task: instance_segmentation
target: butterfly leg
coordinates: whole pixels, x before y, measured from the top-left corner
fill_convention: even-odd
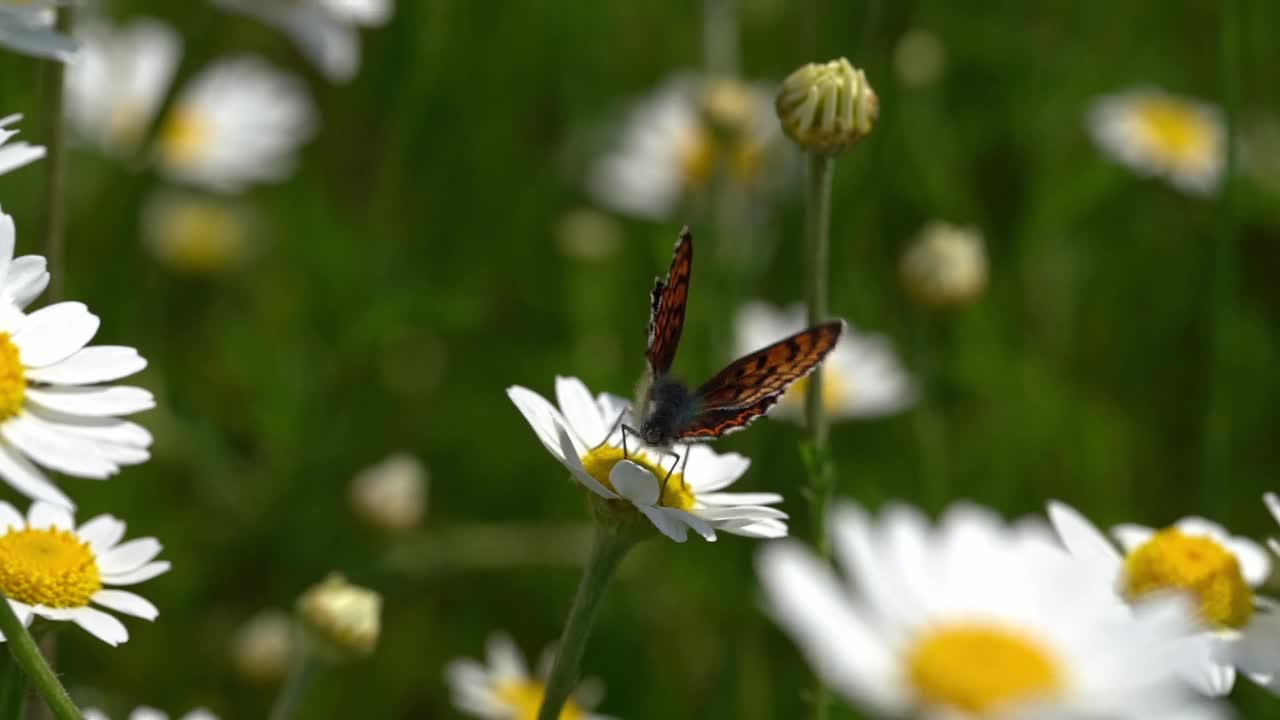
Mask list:
[[[629,453],[626,440],[628,432],[638,436],[638,432],[633,428],[625,424],[620,424],[621,430],[621,440],[622,448],[624,453],[623,458],[625,459],[629,458]]]
[[[682,462],[687,467],[688,455],[688,450],[684,453],[683,457],[678,453],[672,450],[662,450],[663,456],[670,456],[676,459],[668,470],[663,480],[659,495],[659,503],[661,503],[661,499],[665,494],[668,481],[675,471],[676,467],[681,466]],[[681,472],[683,476],[684,469],[682,466]]]
[[[623,430],[624,456],[625,456],[625,438],[628,428],[621,423],[625,415],[625,411],[619,413],[613,424],[600,443],[590,449],[593,451],[598,449],[608,443],[608,441],[612,434],[622,426]],[[630,430],[634,434],[634,428]]]

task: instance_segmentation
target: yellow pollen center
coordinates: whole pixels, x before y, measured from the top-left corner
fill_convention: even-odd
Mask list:
[[[10,532],[0,537],[0,593],[11,599],[28,604],[57,608],[71,608],[87,606],[93,596],[101,587],[98,565],[91,549],[73,533],[68,530],[27,528]]]
[[[163,153],[174,166],[190,166],[199,161],[204,154],[208,144],[208,139],[211,133],[206,118],[196,107],[177,106],[171,112],[160,133],[159,145]]]
[[[511,720],[536,720],[545,694],[544,686],[540,682],[529,680],[501,682],[494,687],[494,692],[501,701],[507,705],[510,712],[508,716]],[[570,698],[560,712],[559,720],[584,720],[588,715]]]
[[[696,188],[704,186],[709,180],[714,169],[717,153],[716,145],[712,134],[704,128],[699,127],[691,131],[676,143],[678,161],[682,178],[689,187]]]
[[[211,273],[224,270],[238,263],[246,253],[248,241],[246,227],[237,214],[223,207],[210,203],[191,202],[172,207],[157,231],[155,241],[157,251],[180,269],[200,273]]]
[[[1193,162],[1203,158],[1210,149],[1213,134],[1210,127],[1203,118],[1180,103],[1166,99],[1149,99],[1138,105],[1135,112],[1149,134],[1156,149],[1166,154],[1175,162]]]
[[[1123,589],[1127,598],[1135,600],[1154,592],[1177,590],[1189,592],[1196,601],[1201,619],[1216,627],[1240,628],[1247,624],[1253,612],[1254,604],[1252,590],[1244,578],[1237,557],[1209,537],[1187,535],[1175,528],[1168,528],[1159,532],[1128,555],[1125,561]]]
[[[920,697],[930,705],[960,709],[966,713],[983,714],[1012,703],[1031,702],[1051,697],[1062,689],[1063,679],[1055,657],[1036,639],[1022,632],[992,624],[980,623],[958,623],[939,626],[925,631],[906,656],[908,679]]]
[[[19,350],[7,332],[0,332],[0,421],[17,415],[22,409],[27,384]]]
[[[605,445],[590,452],[581,459],[586,472],[606,487],[616,492],[609,479],[610,473],[615,465],[624,459],[623,449]],[[660,506],[685,510],[693,509],[695,502],[694,494],[685,481],[682,473],[673,471],[667,480],[658,502]],[[626,459],[639,465],[650,471],[660,485],[667,476],[670,466],[663,467],[647,455],[634,452],[624,457]],[[667,459],[668,463],[676,461],[673,459]]]

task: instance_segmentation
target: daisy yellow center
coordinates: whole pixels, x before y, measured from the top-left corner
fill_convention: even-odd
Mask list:
[[[670,466],[663,467],[654,463],[649,456],[633,452],[624,458],[648,469],[660,484],[666,478],[665,488],[661,492],[658,504],[665,507],[688,510],[694,507],[694,494],[686,483],[682,473],[673,471],[667,479]],[[623,449],[605,445],[590,452],[581,459],[586,472],[607,488],[616,492],[609,479],[610,474],[616,464],[624,459]],[[676,461],[668,458],[667,463]]]
[[[1169,99],[1159,98],[1145,100],[1134,109],[1156,149],[1178,162],[1193,161],[1204,156],[1212,143],[1213,132],[1206,120],[1183,104]]]
[[[187,203],[172,209],[160,231],[157,240],[161,252],[180,268],[196,272],[216,272],[235,264],[244,253],[246,241],[244,226],[233,212],[213,204]]]
[[[508,707],[510,720],[536,720],[545,694],[544,686],[539,682],[528,680],[501,682],[494,687],[494,694]],[[571,698],[565,704],[559,716],[559,720],[584,720],[588,716]]]
[[[131,103],[122,103],[111,111],[107,122],[108,134],[112,142],[123,148],[131,148],[137,144],[144,130],[142,113],[136,105]]]
[[[1012,703],[1027,702],[1054,696],[1063,687],[1063,674],[1056,657],[1035,638],[1013,629],[979,622],[946,624],[926,630],[917,640],[906,656],[908,679],[918,695],[930,705],[959,709],[965,713],[984,714]]]
[[[197,162],[205,152],[211,132],[207,119],[198,108],[180,105],[172,111],[160,134],[159,142],[163,152],[174,165],[187,166]]]
[[[677,158],[682,179],[689,187],[701,187],[707,183],[713,171],[717,153],[714,137],[706,128],[699,127],[692,130],[677,142]]]
[[[28,604],[57,608],[87,607],[93,595],[102,587],[96,558],[89,546],[69,530],[51,529],[27,529],[11,531],[0,538],[0,593],[11,599]]]
[[[1240,628],[1247,624],[1253,612],[1254,604],[1252,591],[1245,579],[1236,556],[1212,538],[1187,535],[1175,528],[1168,528],[1161,531],[1129,554],[1125,561],[1123,589],[1128,598],[1137,599],[1155,592],[1178,590],[1189,592],[1196,601],[1201,619],[1216,627]]]
[[[823,373],[822,380],[822,398],[824,409],[831,414],[846,404],[846,398],[853,392],[841,376],[835,373]],[[811,375],[798,380],[793,384],[784,397],[784,402],[791,403],[802,406],[809,391]]]
[[[17,415],[22,408],[27,384],[19,350],[8,333],[0,332],[0,421]]]

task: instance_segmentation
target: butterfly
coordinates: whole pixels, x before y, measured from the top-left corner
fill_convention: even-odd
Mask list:
[[[629,431],[653,448],[668,449],[674,444],[712,440],[745,428],[779,400],[791,384],[810,373],[835,346],[846,326],[843,320],[827,322],[802,331],[735,360],[699,387],[692,389],[670,374],[683,328],[693,260],[693,237],[687,226],[680,233],[666,279],[658,278],[652,291],[646,355],[647,367],[638,392],[636,416],[640,429],[622,425],[623,450],[626,455],[626,437]]]

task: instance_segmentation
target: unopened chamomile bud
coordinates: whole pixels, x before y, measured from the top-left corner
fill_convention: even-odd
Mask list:
[[[982,236],[978,229],[954,226],[934,220],[924,227],[917,238],[902,256],[900,267],[900,277],[905,289],[912,298],[923,305],[934,307],[954,307],[963,305],[979,295],[986,287],[988,268]]]
[[[808,150],[823,154],[836,154],[870,132],[878,113],[878,99],[861,69],[854,68],[847,59],[841,58],[824,64],[809,64],[793,72],[783,83],[776,100],[775,106],[784,131],[796,142]]]
[[[396,453],[377,464],[364,469],[357,473],[352,482],[350,496],[353,509],[357,516],[373,527],[388,532],[403,532],[412,529],[418,525],[425,511],[427,490],[427,471],[418,459],[406,453]]]
[[[251,682],[267,685],[280,682],[287,674],[295,648],[293,619],[285,612],[274,608],[257,613],[236,631],[232,639],[231,650],[232,663],[238,673]]]
[[[382,597],[376,592],[350,583],[340,574],[334,573],[302,594],[297,603],[297,616],[318,650],[333,660],[370,655],[375,649],[380,633]]]

